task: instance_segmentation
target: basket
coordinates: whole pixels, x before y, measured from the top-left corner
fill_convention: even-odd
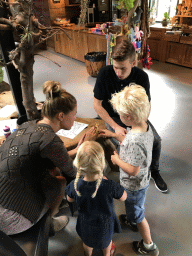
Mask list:
[[[100,69],[104,66],[106,66],[106,52],[88,52],[84,57],[87,71],[89,75],[93,77],[97,77],[97,73],[98,74]]]

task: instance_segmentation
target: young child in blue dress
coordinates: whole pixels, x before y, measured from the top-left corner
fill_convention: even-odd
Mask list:
[[[126,190],[127,194],[127,198],[125,202],[126,215],[120,215],[121,222],[126,223],[135,223],[142,237],[142,240],[133,242],[133,248],[138,254],[153,255],[159,255],[159,251],[156,245],[152,240],[149,225],[145,217],[145,210],[144,205],[151,175],[149,168],[151,163],[152,157],[153,140],[154,140],[152,129],[148,124],[147,121],[150,111],[150,104],[144,88],[135,84],[126,87],[120,92],[113,95],[110,101],[113,107],[118,113],[122,122],[129,127],[125,136],[120,135],[107,130],[100,131],[100,136],[107,137],[112,137],[118,139],[120,143],[120,149],[119,156],[116,151],[111,157],[112,162],[120,167],[120,183]]]
[[[68,201],[72,202],[76,201],[78,209],[78,214],[76,230],[83,242],[84,251],[86,256],[91,256],[93,249],[103,249],[103,256],[110,256],[114,254],[115,248],[112,238],[114,232],[118,233],[121,232],[121,227],[113,207],[113,198],[118,199],[121,201],[126,201],[127,193],[121,185],[114,181],[106,179],[103,175],[103,171],[105,167],[105,158],[103,148],[98,142],[92,141],[86,141],[78,149],[74,164],[77,168],[77,172],[76,179],[71,182],[66,188],[65,191]]]

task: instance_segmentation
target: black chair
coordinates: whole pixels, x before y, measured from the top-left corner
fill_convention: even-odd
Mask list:
[[[52,219],[49,211],[48,211],[37,224],[36,224],[31,228],[21,233],[14,235],[9,236],[4,233],[5,232],[0,231],[0,255],[3,256],[47,256],[48,254],[48,242],[51,231],[53,236],[53,232],[52,223]],[[30,251],[29,251],[25,248],[30,247]]]

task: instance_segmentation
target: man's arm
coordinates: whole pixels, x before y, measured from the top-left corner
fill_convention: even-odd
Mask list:
[[[127,130],[124,128],[120,126],[110,117],[108,113],[102,106],[102,100],[99,100],[94,97],[93,101],[93,105],[95,110],[99,116],[115,130],[115,133],[119,134],[124,135],[127,133]]]

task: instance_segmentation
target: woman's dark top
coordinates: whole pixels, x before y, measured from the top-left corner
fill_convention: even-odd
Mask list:
[[[120,199],[124,192],[124,188],[116,182],[111,180],[107,180],[103,179],[100,185],[95,198],[92,198],[91,195],[95,192],[96,186],[96,181],[92,182],[88,182],[80,179],[77,185],[77,189],[81,194],[80,198],[75,191],[74,186],[74,181],[71,182],[65,189],[66,194],[71,198],[75,199],[78,209],[78,216],[76,228],[78,234],[86,245],[93,248],[102,249],[107,248],[112,238],[114,232],[119,233],[121,232],[121,228],[117,217],[114,210],[113,199]]]
[[[28,219],[33,223],[37,220],[44,206],[46,200],[44,191],[51,189],[58,189],[59,185],[57,179],[49,174],[49,169],[56,167],[60,168],[62,175],[68,178],[70,181],[75,178],[76,173],[76,169],[73,167],[72,160],[69,156],[66,149],[63,144],[62,140],[55,133],[49,125],[43,124],[37,124],[37,119],[23,124],[13,133],[9,136],[0,148],[0,204],[5,208],[19,213]]]

